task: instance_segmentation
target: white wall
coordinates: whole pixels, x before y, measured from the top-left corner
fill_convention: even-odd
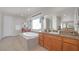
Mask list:
[[[0,14],[0,40],[2,37],[2,18]]]

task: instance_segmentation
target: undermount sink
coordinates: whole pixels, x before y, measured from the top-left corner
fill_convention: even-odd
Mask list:
[[[59,34],[59,32],[48,32],[51,34]]]

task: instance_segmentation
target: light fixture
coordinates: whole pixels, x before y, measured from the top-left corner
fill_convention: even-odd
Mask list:
[[[27,11],[30,11],[30,8],[27,8]]]
[[[63,15],[66,16],[66,14]]]

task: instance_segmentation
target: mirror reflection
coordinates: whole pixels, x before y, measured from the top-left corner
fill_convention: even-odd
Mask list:
[[[52,32],[61,33],[65,34],[63,33],[68,34],[77,35],[79,32],[79,19],[78,12],[78,8],[68,8],[64,10],[55,14],[46,14],[40,13],[40,14],[33,17],[31,17],[30,21],[26,22],[30,24],[30,26],[27,26],[32,30],[30,31],[41,32]],[[36,21],[36,22],[35,23],[35,21]],[[38,29],[37,30],[37,28],[38,28]]]

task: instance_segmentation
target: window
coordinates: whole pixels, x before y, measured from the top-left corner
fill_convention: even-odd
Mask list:
[[[32,29],[35,30],[41,30],[41,25],[40,18],[35,18],[37,19],[32,20]]]
[[[16,30],[20,30],[21,29],[21,25],[16,25]]]

